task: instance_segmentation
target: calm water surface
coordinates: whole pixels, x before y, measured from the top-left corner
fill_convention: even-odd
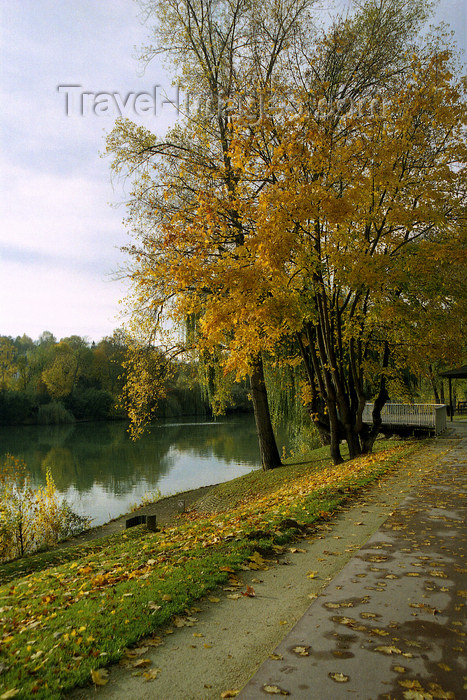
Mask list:
[[[44,485],[46,472],[49,467],[57,488],[68,500],[77,512],[91,516],[95,526],[130,510],[146,493],[157,489],[164,495],[225,481],[258,468],[260,460],[253,415],[243,415],[236,417],[222,417],[216,421],[191,418],[173,420],[153,425],[145,436],[134,444],[129,438],[124,423],[102,423],[54,426],[0,427],[0,457],[9,452],[25,461],[34,486]]]

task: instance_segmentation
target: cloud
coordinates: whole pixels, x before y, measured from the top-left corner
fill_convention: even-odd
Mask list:
[[[106,115],[66,116],[63,95],[56,91],[59,84],[80,84],[86,92],[116,92],[124,98],[129,92],[152,92],[156,85],[162,86],[169,98],[174,95],[174,90],[160,63],[152,62],[143,75],[136,60],[134,47],[145,43],[148,30],[139,23],[137,3],[132,0],[82,0],[73,3],[56,0],[0,0],[2,70],[0,74],[0,120],[1,148],[0,247],[2,251],[0,301],[0,334],[21,335],[25,332],[35,337],[47,328],[59,337],[75,333],[98,339],[118,325],[118,301],[124,294],[123,285],[109,282],[109,274],[125,262],[118,248],[128,241],[122,222],[125,209],[111,209],[108,203],[122,200],[122,193],[114,193],[110,184],[109,161],[98,156],[104,148],[104,134],[112,129],[117,113]],[[441,0],[437,17],[451,22],[465,47],[465,19],[464,0]],[[159,104],[158,115],[127,115],[161,135],[175,119],[175,109]]]
[[[3,228],[0,232],[0,244],[26,254],[34,253],[49,254],[79,263],[84,260],[94,260],[103,265],[103,272],[111,270],[118,258],[116,246],[123,244],[125,237],[121,223],[122,213],[111,209],[107,203],[113,195],[110,185],[104,178],[86,179],[80,175],[64,177],[48,173],[42,173],[22,167],[9,167],[4,187],[0,213]]]
[[[118,317],[119,301],[125,294],[125,286],[123,282],[113,281],[96,272],[88,271],[72,266],[53,266],[48,262],[22,262],[1,260],[0,265],[0,275],[2,282],[0,289],[0,307],[3,319],[0,334],[15,336],[26,333],[35,339],[45,330],[50,330],[58,339],[75,334],[97,341],[106,335],[111,335],[113,330],[121,325],[121,321]]]

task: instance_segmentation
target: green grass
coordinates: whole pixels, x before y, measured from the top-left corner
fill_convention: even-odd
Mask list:
[[[306,462],[289,464],[271,472],[256,471],[216,487],[209,493],[217,507],[216,513],[184,515],[173,525],[154,533],[138,527],[107,539],[60,551],[44,553],[0,567],[0,574],[5,582],[0,588],[0,614],[3,628],[0,646],[0,694],[17,691],[17,698],[58,698],[75,686],[89,681],[91,670],[121,659],[126,648],[171,622],[172,616],[183,614],[203,595],[226,581],[256,552],[279,551],[280,546],[297,536],[297,529],[284,519],[296,520],[301,529],[311,527],[321,519],[328,519],[343,502],[388,470],[415,448],[413,443],[381,443],[378,450],[393,446],[391,450],[333,467],[321,450],[314,451]]]

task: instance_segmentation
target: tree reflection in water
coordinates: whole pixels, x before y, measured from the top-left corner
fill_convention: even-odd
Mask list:
[[[231,479],[259,466],[260,461],[253,416],[247,414],[213,420],[187,418],[153,425],[138,442],[131,442],[123,423],[88,423],[60,426],[0,427],[0,456],[9,453],[25,460],[34,486],[44,485],[46,470],[50,468],[57,488],[79,512],[86,513],[93,518],[93,524],[99,524],[126,511],[148,491],[159,490],[164,495]]]

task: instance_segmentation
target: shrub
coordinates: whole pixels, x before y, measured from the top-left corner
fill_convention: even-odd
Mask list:
[[[73,415],[78,420],[94,420],[96,421],[108,419],[112,412],[114,401],[113,396],[107,391],[91,387],[86,389],[81,387],[74,390],[71,395],[66,398],[66,407]]]
[[[60,498],[49,470],[46,475],[46,485],[35,490],[31,486],[25,463],[12,455],[7,455],[0,469],[0,561],[5,562],[46,547],[56,544],[59,540],[82,531],[89,523],[89,519],[76,514],[65,500]]]
[[[33,415],[35,404],[33,397],[26,393],[10,390],[0,391],[0,425],[17,425],[28,421]]]
[[[53,402],[40,406],[38,412],[38,423],[42,425],[48,425],[67,424],[75,422],[75,419],[72,413],[65,408],[61,402]]]

